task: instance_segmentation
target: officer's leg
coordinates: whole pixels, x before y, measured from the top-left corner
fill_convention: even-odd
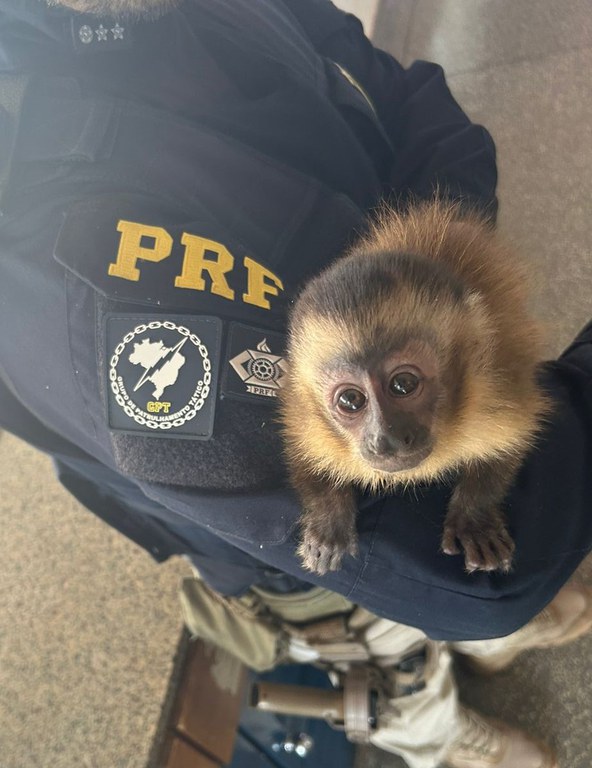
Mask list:
[[[446,644],[430,641],[415,629],[374,617],[364,611],[366,621],[362,637],[369,649],[374,663],[383,668],[392,681],[391,689],[397,694],[387,702],[379,720],[379,726],[370,742],[387,751],[401,755],[411,768],[433,768],[440,764],[455,768],[556,768],[554,757],[548,749],[522,732],[488,720],[458,704],[456,685],[451,670],[451,654]],[[352,624],[359,620],[360,608],[352,616]],[[413,680],[413,660],[420,661]],[[422,654],[425,660],[425,668],[421,668]]]
[[[527,650],[560,646],[577,639],[592,629],[592,588],[584,584],[577,575],[563,587],[549,605],[529,623],[516,632],[508,636],[491,640],[459,642],[453,644],[453,649],[466,656],[471,666],[481,673],[490,674],[501,670],[510,665],[520,653]]]
[[[303,639],[309,638],[308,645],[317,655],[309,655],[308,660],[324,661],[343,670],[350,648],[352,661],[360,665],[361,649],[367,651],[367,663],[380,670],[385,683],[378,711],[378,726],[370,737],[370,742],[381,749],[402,756],[410,768],[434,768],[440,764],[455,768],[557,768],[554,758],[548,749],[522,732],[488,720],[458,704],[456,685],[451,670],[451,654],[446,644],[430,641],[417,629],[379,618],[359,607],[350,612],[345,623],[346,635],[338,621],[334,621],[336,636],[331,636],[328,622],[323,623],[321,633],[315,623],[322,619],[318,606],[341,611],[347,608],[340,602],[332,606],[332,597],[344,600],[324,590],[316,589],[312,594],[290,595],[286,602],[283,596],[268,596],[261,590],[256,591],[281,619],[298,623],[296,650],[303,654]],[[307,599],[311,605],[311,625],[303,630],[303,624],[307,619]]]

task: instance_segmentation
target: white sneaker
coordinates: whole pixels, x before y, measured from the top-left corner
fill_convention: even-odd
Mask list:
[[[462,732],[449,749],[444,760],[444,765],[448,768],[558,768],[558,764],[552,750],[544,744],[539,742],[524,732],[497,721],[486,718],[467,708],[461,707],[460,715]]]

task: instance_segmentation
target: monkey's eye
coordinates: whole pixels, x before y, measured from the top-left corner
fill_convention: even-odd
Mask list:
[[[342,391],[339,395],[336,402],[337,407],[343,412],[352,413],[356,412],[363,408],[366,404],[367,399],[363,392],[357,389],[351,388]]]
[[[416,375],[410,372],[402,372],[394,375],[389,384],[391,393],[399,397],[404,397],[410,395],[418,388],[420,381]]]

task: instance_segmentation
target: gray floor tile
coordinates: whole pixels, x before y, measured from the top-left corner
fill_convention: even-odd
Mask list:
[[[540,317],[547,323],[550,339],[549,352],[558,352],[569,342],[580,327],[592,318],[592,90],[589,77],[592,65],[592,48],[547,57],[536,61],[494,67],[481,72],[453,76],[448,80],[454,94],[473,119],[486,125],[494,137],[498,150],[500,212],[500,229],[514,241],[532,264],[540,295],[537,305]]]
[[[380,48],[388,51],[400,61],[404,60],[407,39],[411,31],[411,27],[416,0],[382,0],[377,11],[372,38],[375,45]]]
[[[176,591],[181,574],[187,575],[188,567],[178,560],[158,567],[149,556],[83,509],[57,484],[47,458],[5,433],[0,440],[0,517],[2,521],[0,613],[0,768],[145,768],[159,722],[181,630],[181,620]]]
[[[557,752],[560,766],[567,768],[589,768],[592,758],[589,737],[591,719],[590,694],[592,687],[592,669],[589,663],[592,653],[592,637],[587,637],[573,644],[569,650],[559,649],[532,652],[521,657],[510,669],[491,678],[484,678],[462,671],[458,671],[461,698],[468,704],[483,712],[522,728],[552,744]]]
[[[409,63],[417,58],[425,58],[440,63],[449,74],[478,69],[496,64],[535,58],[592,44],[592,7],[589,0],[476,0],[418,0],[414,5],[413,17],[403,56],[404,63]]]
[[[366,35],[370,37],[373,33],[377,10],[381,0],[334,0],[334,4],[341,9],[356,16],[362,21]]]

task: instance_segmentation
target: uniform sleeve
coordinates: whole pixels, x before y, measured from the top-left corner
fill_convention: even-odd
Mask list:
[[[547,605],[578,568],[592,547],[592,340],[592,323],[583,331],[560,359],[546,364],[540,372],[541,383],[554,402],[554,410],[536,446],[528,456],[503,506],[516,547],[512,570],[509,574],[477,572],[466,574],[462,555],[446,556],[440,550],[443,523],[452,486],[430,485],[380,498],[361,498],[358,518],[359,556],[345,558],[341,569],[321,577],[302,571],[296,553],[298,505],[296,499],[287,492],[265,497],[249,496],[224,499],[224,509],[215,509],[218,499],[208,499],[196,516],[216,525],[220,534],[239,547],[284,572],[340,593],[376,614],[418,628],[436,640],[475,640],[508,635],[523,626]],[[157,491],[160,503],[186,504],[186,515],[196,515],[193,496],[182,500],[177,490],[173,501],[162,489]],[[223,518],[233,521],[221,530]],[[254,531],[253,522],[257,517],[259,528]]]
[[[582,371],[583,374],[592,377],[592,321],[590,321],[579,333],[571,344],[564,352],[559,359],[567,364],[573,365]],[[589,406],[592,413],[592,401]]]
[[[497,210],[495,191],[497,180],[495,144],[486,129],[473,123],[456,102],[447,86],[443,71],[439,65],[418,60],[406,70],[392,56],[374,47],[365,36],[360,20],[339,10],[328,0],[284,0],[303,26],[319,53],[339,63],[360,83],[372,101],[395,152],[395,160],[390,176],[390,186],[394,195],[403,202],[410,198],[430,198],[437,188],[441,193],[481,210],[494,220]]]
[[[360,498],[358,519],[359,551],[357,557],[346,556],[339,570],[322,576],[303,571],[296,554],[299,508],[295,495],[287,490],[258,494],[209,496],[182,489],[142,484],[146,496],[212,530],[241,550],[287,574],[334,591],[378,615],[420,629],[433,639],[446,641],[483,639],[508,635],[525,625],[553,599],[592,549],[592,335],[589,330],[576,343],[574,350],[541,370],[542,384],[554,401],[555,409],[536,447],[531,451],[503,505],[516,549],[511,573],[465,572],[463,555],[447,556],[440,549],[443,523],[452,486],[430,484],[384,497]],[[576,350],[583,357],[572,358]]]

